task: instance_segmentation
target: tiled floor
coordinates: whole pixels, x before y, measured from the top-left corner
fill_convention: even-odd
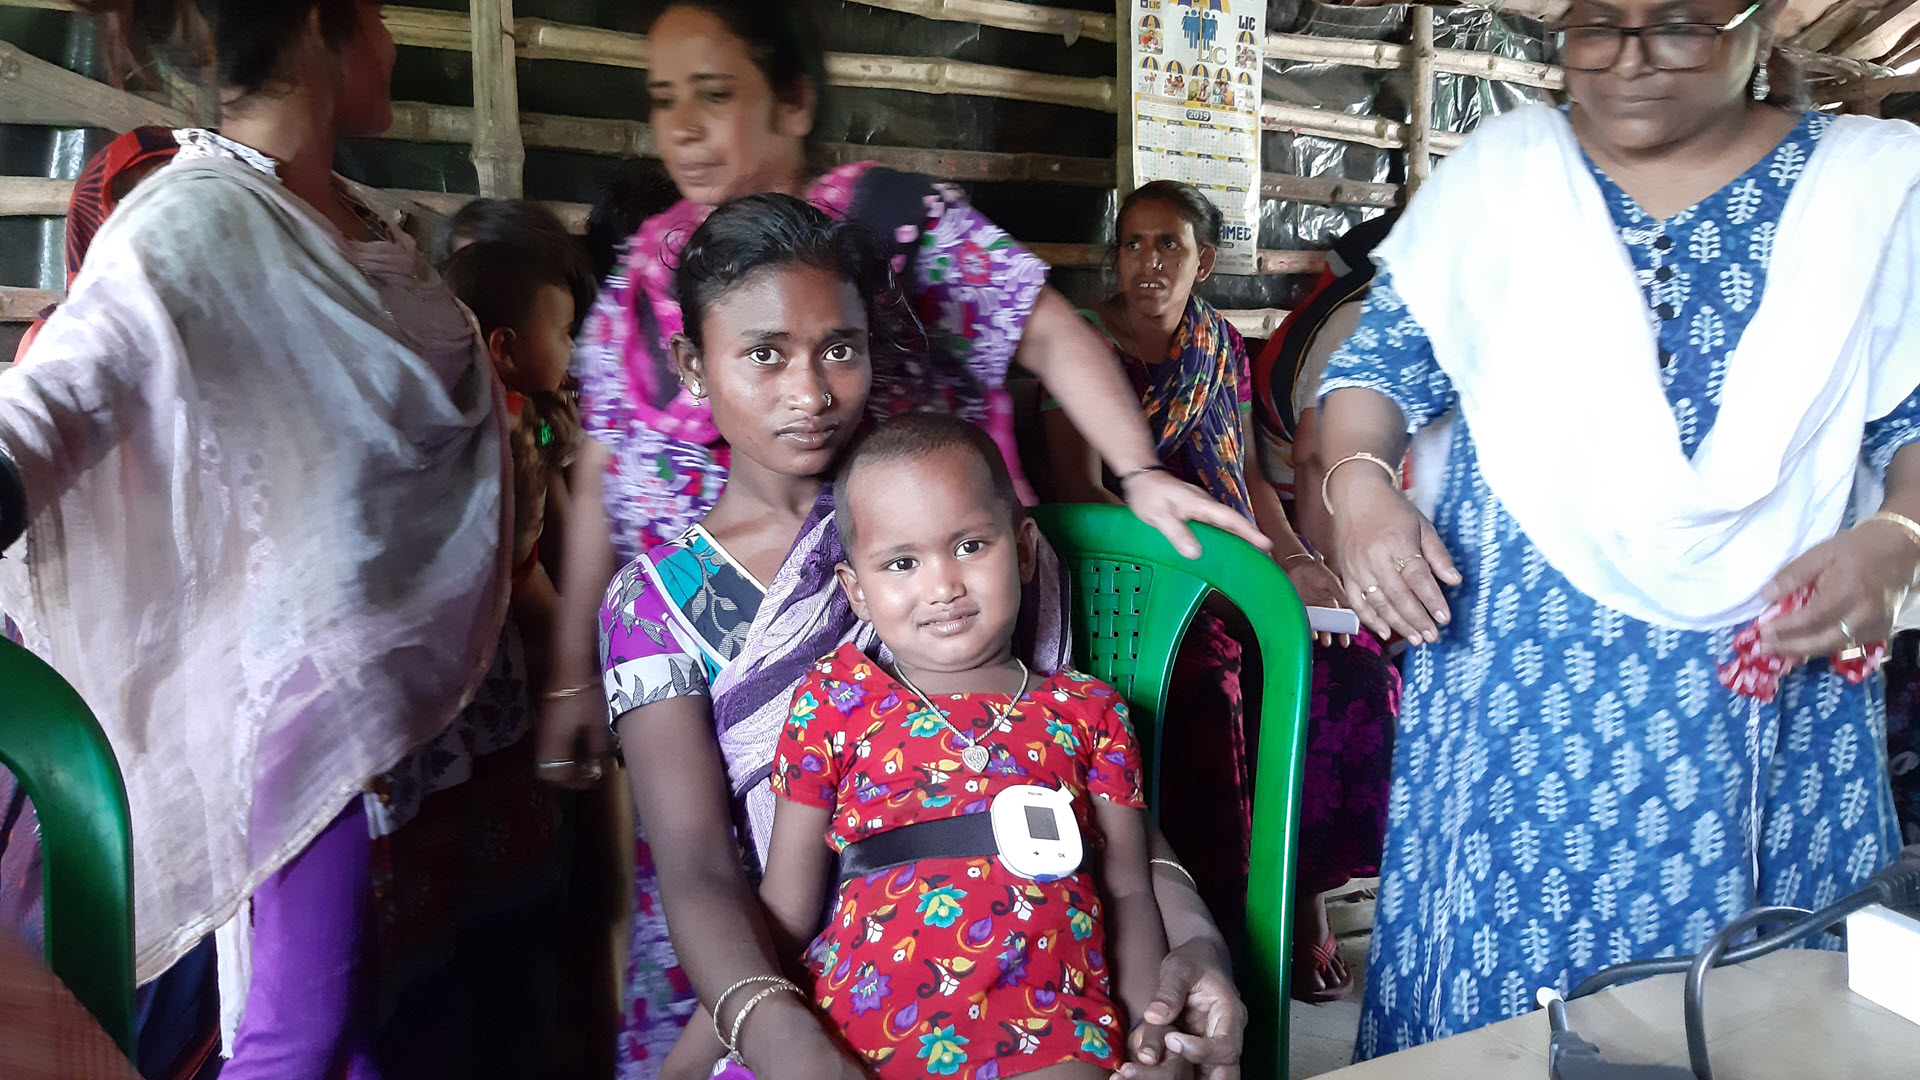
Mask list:
[[[1342,1000],[1323,1005],[1311,1005],[1296,1001],[1290,1002],[1290,1076],[1299,1080],[1327,1073],[1349,1065],[1358,1026],[1367,952],[1369,948],[1373,902],[1370,895],[1379,883],[1372,879],[1352,882],[1329,901],[1329,915],[1340,942],[1340,952],[1355,980]]]

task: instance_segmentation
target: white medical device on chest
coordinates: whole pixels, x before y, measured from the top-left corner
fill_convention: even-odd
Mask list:
[[[1079,826],[1073,811],[1073,792],[1036,785],[1022,785],[1005,789],[994,795],[989,812],[999,860],[1013,874],[1031,880],[1052,880],[1066,877],[1080,867],[1084,853]]]

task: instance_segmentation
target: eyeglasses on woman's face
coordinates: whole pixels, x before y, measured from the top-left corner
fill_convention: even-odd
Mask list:
[[[1563,28],[1557,34],[1561,63],[1568,70],[1590,72],[1607,71],[1619,61],[1629,37],[1639,38],[1646,62],[1654,68],[1669,71],[1695,70],[1709,65],[1714,58],[1721,36],[1747,23],[1762,5],[1756,1],[1727,23],[1668,22],[1634,27],[1603,25],[1582,25]]]

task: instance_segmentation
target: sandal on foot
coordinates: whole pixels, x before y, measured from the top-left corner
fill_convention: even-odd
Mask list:
[[[1309,948],[1311,963],[1309,967],[1301,963],[1302,958],[1296,953],[1290,996],[1296,1000],[1312,1004],[1325,1004],[1342,999],[1352,983],[1352,975],[1338,955],[1338,941],[1330,930],[1323,943]]]

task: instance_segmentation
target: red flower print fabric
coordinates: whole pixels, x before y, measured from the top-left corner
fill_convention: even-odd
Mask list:
[[[1123,1059],[1125,1026],[1110,998],[1101,899],[1087,870],[1043,884],[1019,878],[993,858],[929,859],[844,883],[828,924],[808,951],[816,1003],[886,1080],[926,1077],[997,1080],[1071,1060],[1115,1069]],[[1017,701],[1006,732],[989,735],[1009,698],[1000,694],[941,695],[932,699],[947,721],[850,644],[820,662],[796,693],[791,720],[781,738],[771,782],[778,796],[834,812],[825,841],[834,849],[907,824],[985,812],[994,794],[1011,786],[1031,784],[1070,788],[1090,856],[1102,843],[1091,816],[1092,797],[1143,810],[1140,757],[1128,723],[1125,703],[1111,687],[1069,669],[1044,680]],[[971,737],[992,752],[986,771],[975,775],[960,762]]]

